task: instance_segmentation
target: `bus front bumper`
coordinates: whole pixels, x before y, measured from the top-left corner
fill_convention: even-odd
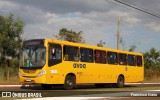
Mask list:
[[[26,77],[20,76],[19,77],[19,82],[23,84],[42,84],[46,83],[46,78],[44,76],[38,77],[33,77],[35,78],[31,77],[33,78],[29,77],[24,76]]]

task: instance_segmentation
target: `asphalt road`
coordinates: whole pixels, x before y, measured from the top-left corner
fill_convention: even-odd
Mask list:
[[[110,85],[108,85],[104,88],[98,88],[91,84],[92,85],[88,84],[90,85],[86,84],[88,85],[77,85],[77,88],[73,90],[80,91],[84,91],[82,90],[86,91],[90,91],[94,90],[95,91],[100,89],[103,90],[110,91],[108,90],[118,89],[122,89],[122,91],[124,90],[125,92],[125,89],[133,89],[134,91],[134,88],[157,88],[156,90],[159,88],[160,91],[160,83],[146,83],[142,84],[140,83],[136,84],[132,83],[134,84],[130,83],[132,84],[127,84],[122,88],[114,88]],[[44,91],[42,87],[39,85],[30,85],[32,86],[26,85],[0,85],[0,91]],[[63,90],[62,86],[54,86],[49,90],[44,90],[47,91],[65,91],[67,90]]]
[[[122,88],[114,88],[110,85],[109,85],[104,88],[97,88],[93,85],[78,85],[76,89],[72,90],[62,90],[64,89],[60,86],[56,86],[49,90],[44,90],[40,87],[42,86],[36,85],[28,86],[24,85],[20,86],[21,85],[0,85],[0,92],[7,92],[24,93],[42,93],[42,96],[45,97],[53,97],[49,99],[53,99],[56,100],[55,97],[59,96],[76,97],[90,97],[86,99],[88,99],[91,97],[106,97],[104,98],[92,98],[90,99],[105,100],[113,100],[118,98],[119,99],[130,100],[134,100],[135,97],[136,99],[137,100],[160,100],[160,83],[154,83],[156,84],[150,83],[146,84],[127,84]],[[115,98],[107,98],[109,97],[117,97]],[[79,99],[72,99],[75,100],[81,100]],[[145,91],[147,90],[153,90],[151,91]],[[154,90],[159,90],[157,91],[152,91]],[[42,99],[38,99],[36,100],[40,100]],[[1,93],[0,95],[1,97]],[[62,99],[64,100],[64,98]],[[150,94],[152,95],[149,95]],[[120,97],[122,98],[119,98]]]

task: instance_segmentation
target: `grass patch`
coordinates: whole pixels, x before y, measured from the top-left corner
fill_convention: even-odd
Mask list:
[[[145,69],[144,72],[145,78],[144,82],[158,82],[159,84],[160,80],[160,69]]]
[[[8,97],[10,98],[0,97],[0,100],[14,100],[14,98]]]
[[[160,83],[160,78],[155,78],[148,80],[144,80],[144,83]]]
[[[8,67],[2,68],[1,66],[0,71],[0,82],[18,82],[18,68],[16,67]],[[7,78],[8,75],[8,80]]]

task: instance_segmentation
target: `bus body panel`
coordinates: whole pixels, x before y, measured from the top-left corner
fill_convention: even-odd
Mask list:
[[[67,74],[73,73],[76,77],[76,84],[87,83],[87,84],[90,83],[117,83],[117,78],[118,80],[119,75],[123,75],[125,80],[125,82],[139,82],[143,81],[144,77],[144,66],[143,57],[142,58],[142,66],[131,66],[125,65],[111,64],[105,63],[107,64],[101,64],[93,62],[94,63],[75,61],[64,61],[63,58],[64,58],[63,51],[63,47],[64,45],[68,45],[75,46],[79,48],[83,47],[84,48],[90,48],[94,50],[102,50],[107,51],[105,52],[111,51],[119,53],[131,54],[141,56],[144,56],[140,53],[137,53],[125,51],[99,47],[86,45],[84,44],[80,44],[63,41],[53,40],[49,39],[45,39],[44,45],[46,48],[46,62],[42,69],[28,70],[30,69],[19,69],[19,71],[22,75],[19,76],[19,81],[20,83],[29,84],[64,84],[65,79]],[[52,66],[48,66],[49,50],[49,43],[56,44],[60,44],[62,47],[62,62],[58,64]],[[44,75],[37,77],[38,74],[45,69],[46,73]]]

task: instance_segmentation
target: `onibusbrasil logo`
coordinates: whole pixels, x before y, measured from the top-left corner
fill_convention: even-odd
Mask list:
[[[2,92],[2,97],[6,97],[19,98],[27,97],[30,98],[30,97],[32,98],[36,97],[34,98],[41,98],[42,97],[42,93],[32,92]]]

